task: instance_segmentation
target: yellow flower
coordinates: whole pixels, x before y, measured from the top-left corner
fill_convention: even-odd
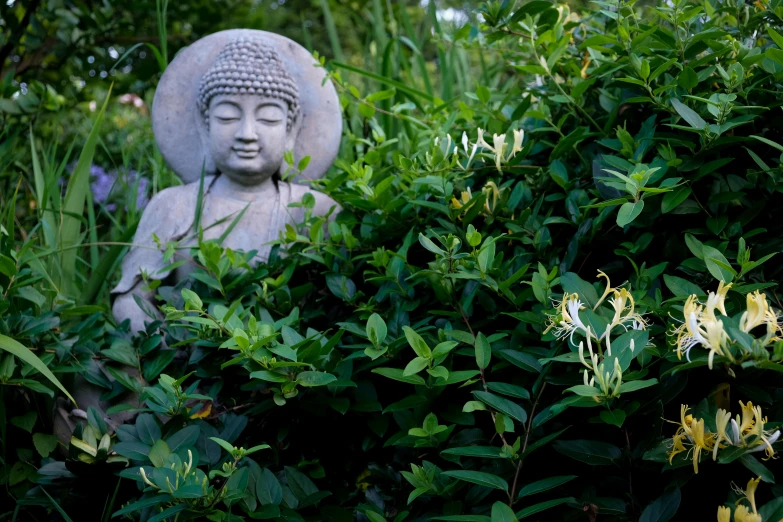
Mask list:
[[[735,522],[762,522],[762,517],[758,514],[755,501],[755,492],[762,477],[758,477],[749,481],[744,491],[736,486],[734,486],[736,493],[742,497],[737,503],[746,500],[750,503],[751,509],[749,510],[745,505],[739,505],[734,512]]]
[[[632,294],[625,288],[618,290],[612,287],[609,277],[603,272],[598,270],[598,278],[602,277],[606,279],[606,289],[601,297],[593,308],[595,311],[608,295],[613,294],[613,298],[609,301],[615,312],[612,322],[608,326],[606,331],[601,335],[600,340],[607,336],[607,343],[609,343],[609,337],[611,330],[616,326],[623,326],[627,330],[629,326],[634,329],[642,330],[646,329],[647,323],[641,314],[635,313],[635,303]],[[610,349],[607,354],[611,355]]]
[[[705,312],[711,319],[715,320],[716,318],[714,312],[716,308],[720,311],[722,315],[727,316],[725,308],[725,297],[732,285],[733,284],[724,285],[724,281],[720,281],[718,289],[716,293],[710,292],[708,296],[705,308]]]
[[[597,302],[593,309],[596,310],[597,308],[609,294],[613,292],[615,289],[611,287],[610,279],[605,273],[598,269],[598,278],[602,277],[606,279],[606,288],[600,299]]]
[[[739,400],[742,412],[742,416],[740,421],[740,415],[736,415],[736,421],[731,422],[735,432],[735,437],[737,440],[737,444],[741,440],[744,445],[746,435],[750,433],[754,426],[755,409],[750,401],[746,404]]]
[[[670,451],[668,452],[669,460],[670,465],[671,465],[675,456],[680,453],[687,451],[683,443],[686,437],[684,433],[678,431],[672,438],[672,445]]]
[[[686,405],[681,405],[681,419],[679,428],[672,438],[672,443],[671,448],[668,454],[670,458],[670,464],[673,460],[674,456],[682,452],[687,451],[692,454],[694,472],[698,474],[698,466],[702,450],[709,452],[713,450],[715,443],[715,434],[705,430],[705,424],[703,419],[695,419],[687,413],[689,409]]]
[[[694,473],[698,474],[698,465],[700,458],[701,450],[711,451],[713,448],[715,434],[705,431],[705,427],[703,418],[698,420],[694,420],[691,424],[693,451],[693,461]]]
[[[470,201],[472,197],[471,189],[468,187],[466,191],[461,192],[460,200],[455,199],[457,198],[452,198],[451,203],[454,209],[460,209]]]
[[[486,211],[490,214],[492,214],[496,206],[498,197],[500,192],[496,184],[492,181],[488,181],[482,190],[482,192],[486,195],[484,207]]]
[[[713,450],[713,460],[717,459],[718,448],[719,449],[733,444],[726,431],[731,416],[730,412],[722,409],[719,409],[716,415],[716,422],[717,432],[715,440],[715,444]],[[724,445],[721,443],[725,440],[728,444]]]
[[[748,293],[746,297],[746,310],[742,315],[740,321],[740,328],[745,332],[749,332],[756,327],[766,322],[767,315],[769,312],[769,306],[767,302],[766,296],[757,290],[752,293]]]
[[[719,506],[718,511],[717,518],[718,522],[731,522],[731,509],[724,506]]]
[[[765,451],[766,455],[766,460],[773,458],[775,454],[772,444],[777,441],[780,435],[780,430],[773,432],[769,430],[764,431],[764,426],[767,422],[767,418],[762,416],[761,406],[753,407],[754,421],[753,425],[748,434],[753,435],[757,438],[752,445],[759,447],[751,451]]]
[[[747,507],[743,506],[739,506],[735,511],[734,516],[735,522],[762,522],[761,516],[757,514],[751,513],[748,511]]]
[[[733,360],[731,353],[728,349],[729,338],[723,327],[722,321],[718,320],[715,314],[716,308],[725,316],[725,296],[731,285],[724,285],[721,281],[717,293],[709,293],[706,306],[700,305],[695,294],[688,297],[683,307],[683,323],[673,331],[673,335],[677,335],[676,341],[678,357],[682,358],[683,353],[690,363],[689,353],[694,346],[700,345],[710,351],[708,366],[712,370],[714,355],[725,356]]]

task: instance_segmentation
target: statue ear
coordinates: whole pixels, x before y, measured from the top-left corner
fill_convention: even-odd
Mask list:
[[[298,137],[302,126],[303,114],[300,113],[299,117],[295,120],[293,125],[290,131],[288,131],[286,138],[286,150],[291,150],[294,152],[294,156],[297,162],[300,158],[301,159],[297,153],[296,146]]]
[[[209,140],[209,132],[208,125],[206,120],[207,116],[203,114],[200,110],[196,109],[196,124],[200,141],[200,150],[203,157],[203,161],[205,170],[205,175],[214,175],[216,172],[216,167],[210,153]],[[201,172],[195,173],[197,179],[199,179]]]

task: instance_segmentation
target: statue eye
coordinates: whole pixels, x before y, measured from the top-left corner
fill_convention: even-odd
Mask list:
[[[213,114],[216,119],[222,122],[229,122],[239,120],[241,117],[241,113],[239,109],[235,106],[231,104],[224,103],[219,105],[213,109]]]
[[[256,112],[256,118],[257,120],[267,124],[276,124],[282,122],[285,116],[284,111],[275,105],[266,105],[259,108]]]

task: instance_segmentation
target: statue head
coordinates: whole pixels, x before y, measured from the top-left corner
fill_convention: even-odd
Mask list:
[[[235,40],[224,47],[210,68],[201,79],[198,102],[206,127],[205,144],[218,172],[223,173],[234,181],[247,185],[256,184],[279,172],[285,151],[294,149],[300,114],[299,89],[275,50],[258,39],[244,37]]]

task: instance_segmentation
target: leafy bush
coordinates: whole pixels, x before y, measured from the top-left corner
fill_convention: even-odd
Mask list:
[[[481,8],[484,23],[436,33],[442,68],[441,92],[389,74],[376,76],[339,62],[328,67],[346,108],[345,147],[332,175],[312,185],[342,205],[335,221],[306,212],[304,222],[287,229],[266,265],[249,266],[248,255],[205,242],[189,252],[200,268],[187,281],[157,287],[165,321],[150,321],[145,334],[134,337],[90,304],[68,301],[40,267],[41,248],[15,241],[13,209],[7,211],[0,261],[4,301],[1,346],[15,354],[2,360],[3,429],[20,441],[15,459],[4,445],[4,480],[25,506],[75,513],[89,509],[75,503],[91,494],[94,513],[146,520],[492,520],[698,520],[773,521],[783,520],[783,491],[775,482],[783,352],[776,296],[781,224],[775,198],[780,177],[779,84],[783,67],[780,2],[666,2],[644,10],[629,3],[596,2],[597,9],[579,16],[565,6],[537,0],[523,4],[491,2]],[[17,405],[54,395],[48,377],[10,337],[29,345],[60,378],[76,371],[105,390],[113,411],[127,410],[122,393],[139,392],[143,403],[134,422],[113,429],[92,409],[74,435],[65,462],[55,459],[55,442],[41,429],[45,410],[21,415]],[[449,71],[467,51],[499,56],[470,92],[450,98]],[[103,359],[113,380],[100,373],[94,359]]]

